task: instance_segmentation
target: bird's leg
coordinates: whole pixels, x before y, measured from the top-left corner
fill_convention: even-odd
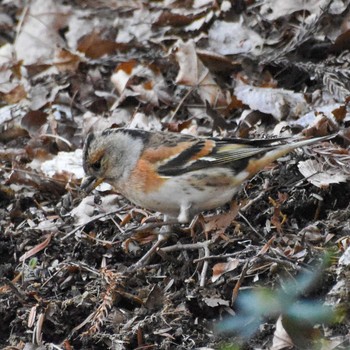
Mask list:
[[[201,225],[202,230],[205,232],[204,225],[205,222],[204,219],[203,215],[200,213],[201,214],[197,214],[192,220],[188,228],[189,228],[190,233],[192,238],[194,238],[196,235],[196,231],[195,231],[197,224]],[[207,236],[207,234],[205,235]],[[205,238],[207,239],[209,238]]]
[[[174,219],[166,215],[164,215],[164,219],[165,225],[162,226],[160,230],[158,235],[158,239],[146,254],[135,264],[130,267],[131,270],[134,270],[147,264],[150,260],[155,254],[161,245],[168,240],[171,235],[172,231],[172,226],[170,226],[178,221],[176,221],[172,220]]]
[[[192,205],[191,203],[185,202],[186,203],[182,203],[180,207],[180,211],[177,219],[179,223],[188,223],[190,220],[190,209]]]

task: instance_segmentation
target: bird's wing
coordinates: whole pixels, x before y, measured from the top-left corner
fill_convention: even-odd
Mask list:
[[[168,158],[166,162],[159,165],[157,169],[160,175],[167,176],[175,176],[197,170],[219,166],[232,168],[236,172],[243,170],[251,158],[261,154],[263,154],[278,146],[265,146],[257,147],[250,144],[235,143],[224,141],[206,140],[202,139],[195,142],[189,143],[177,153]]]
[[[177,176],[189,172],[202,169],[214,167],[223,167],[230,168],[237,173],[247,168],[250,161],[252,161],[250,167],[258,171],[268,164],[290,152],[296,148],[308,145],[331,138],[331,136],[327,136],[310,139],[293,140],[289,143],[282,139],[261,140],[223,139],[225,140],[213,139],[197,139],[185,142],[174,152],[166,160],[159,164],[157,170],[160,175],[165,176]]]

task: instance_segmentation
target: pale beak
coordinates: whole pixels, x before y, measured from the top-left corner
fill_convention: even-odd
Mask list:
[[[104,182],[104,179],[102,178],[98,178],[98,179],[94,176],[85,176],[82,180],[80,187],[80,189],[85,191],[87,193],[91,192],[94,189],[103,182]]]

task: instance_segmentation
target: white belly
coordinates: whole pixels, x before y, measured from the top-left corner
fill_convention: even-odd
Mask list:
[[[172,217],[177,217],[180,222],[187,222],[196,214],[202,211],[212,209],[221,206],[230,201],[237,190],[237,186],[232,179],[232,174],[230,169],[214,169],[216,168],[196,171],[167,179],[158,191],[150,193],[145,193],[142,198],[133,198],[129,195],[129,199],[138,205],[148,209],[161,212]]]

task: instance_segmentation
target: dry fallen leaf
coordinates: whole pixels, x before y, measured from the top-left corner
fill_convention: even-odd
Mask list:
[[[302,93],[297,93],[291,90],[272,88],[255,87],[255,86],[245,84],[239,81],[235,87],[234,92],[237,98],[254,110],[257,110],[263,113],[270,114],[278,120],[284,119],[288,116],[292,116],[299,115],[306,112],[308,108],[307,103]]]
[[[214,232],[218,234],[223,233],[229,225],[231,225],[233,220],[235,219],[238,213],[239,207],[240,206],[236,203],[232,203],[231,207],[229,211],[225,213],[216,215],[208,216],[204,218],[204,229],[205,233]]]
[[[52,63],[55,53],[57,47],[65,47],[64,41],[60,35],[59,30],[66,26],[70,13],[71,7],[60,4],[52,0],[35,0],[32,1],[24,18],[14,45],[18,60],[23,60],[23,65],[33,65],[48,64]]]
[[[264,39],[256,32],[249,28],[246,24],[238,22],[215,21],[209,32],[209,43],[211,50],[223,55],[232,55],[240,53],[250,53],[259,54],[264,43]]]
[[[225,263],[218,263],[213,266],[213,269],[212,282],[214,282],[219,279],[222,275],[235,269],[239,266],[239,259],[232,259]]]
[[[286,349],[290,348],[294,346],[293,342],[284,328],[282,322],[282,316],[280,315],[276,323],[276,328],[274,333],[273,342],[271,347],[270,350],[279,350]]]
[[[19,258],[19,261],[22,262],[39,252],[46,248],[50,242],[51,240],[52,235],[50,233],[45,240],[41,243],[37,245],[28,251]]]
[[[172,99],[167,91],[167,85],[158,67],[154,64],[145,65],[134,59],[129,61],[121,63],[117,66],[111,77],[111,80],[120,96],[117,102],[112,106],[112,110],[128,97],[134,97],[142,102],[158,106],[160,101],[167,103],[169,103]]]
[[[301,11],[303,12],[303,21],[307,20],[304,16],[319,16],[325,7],[329,4],[328,0],[311,0],[307,1],[299,0],[268,0],[263,3],[260,10],[261,14],[264,18],[268,20],[273,21],[281,17],[291,15],[296,12]],[[341,3],[334,4],[330,8],[330,13],[338,13],[344,11],[345,4]]]
[[[212,106],[227,106],[230,102],[226,98],[223,92],[214,79],[208,68],[204,65],[197,55],[194,41],[190,40],[186,43],[181,40],[178,40],[173,49],[178,63],[180,67],[178,74],[176,78],[176,83],[192,87],[197,91],[203,102],[207,102]]]
[[[307,159],[309,160],[299,162],[298,167],[301,174],[305,177],[307,181],[320,188],[328,188],[330,184],[337,184],[342,182],[346,182],[349,178],[349,174],[343,173],[340,168],[333,167],[329,167],[325,166],[325,164],[320,162],[315,159]]]

